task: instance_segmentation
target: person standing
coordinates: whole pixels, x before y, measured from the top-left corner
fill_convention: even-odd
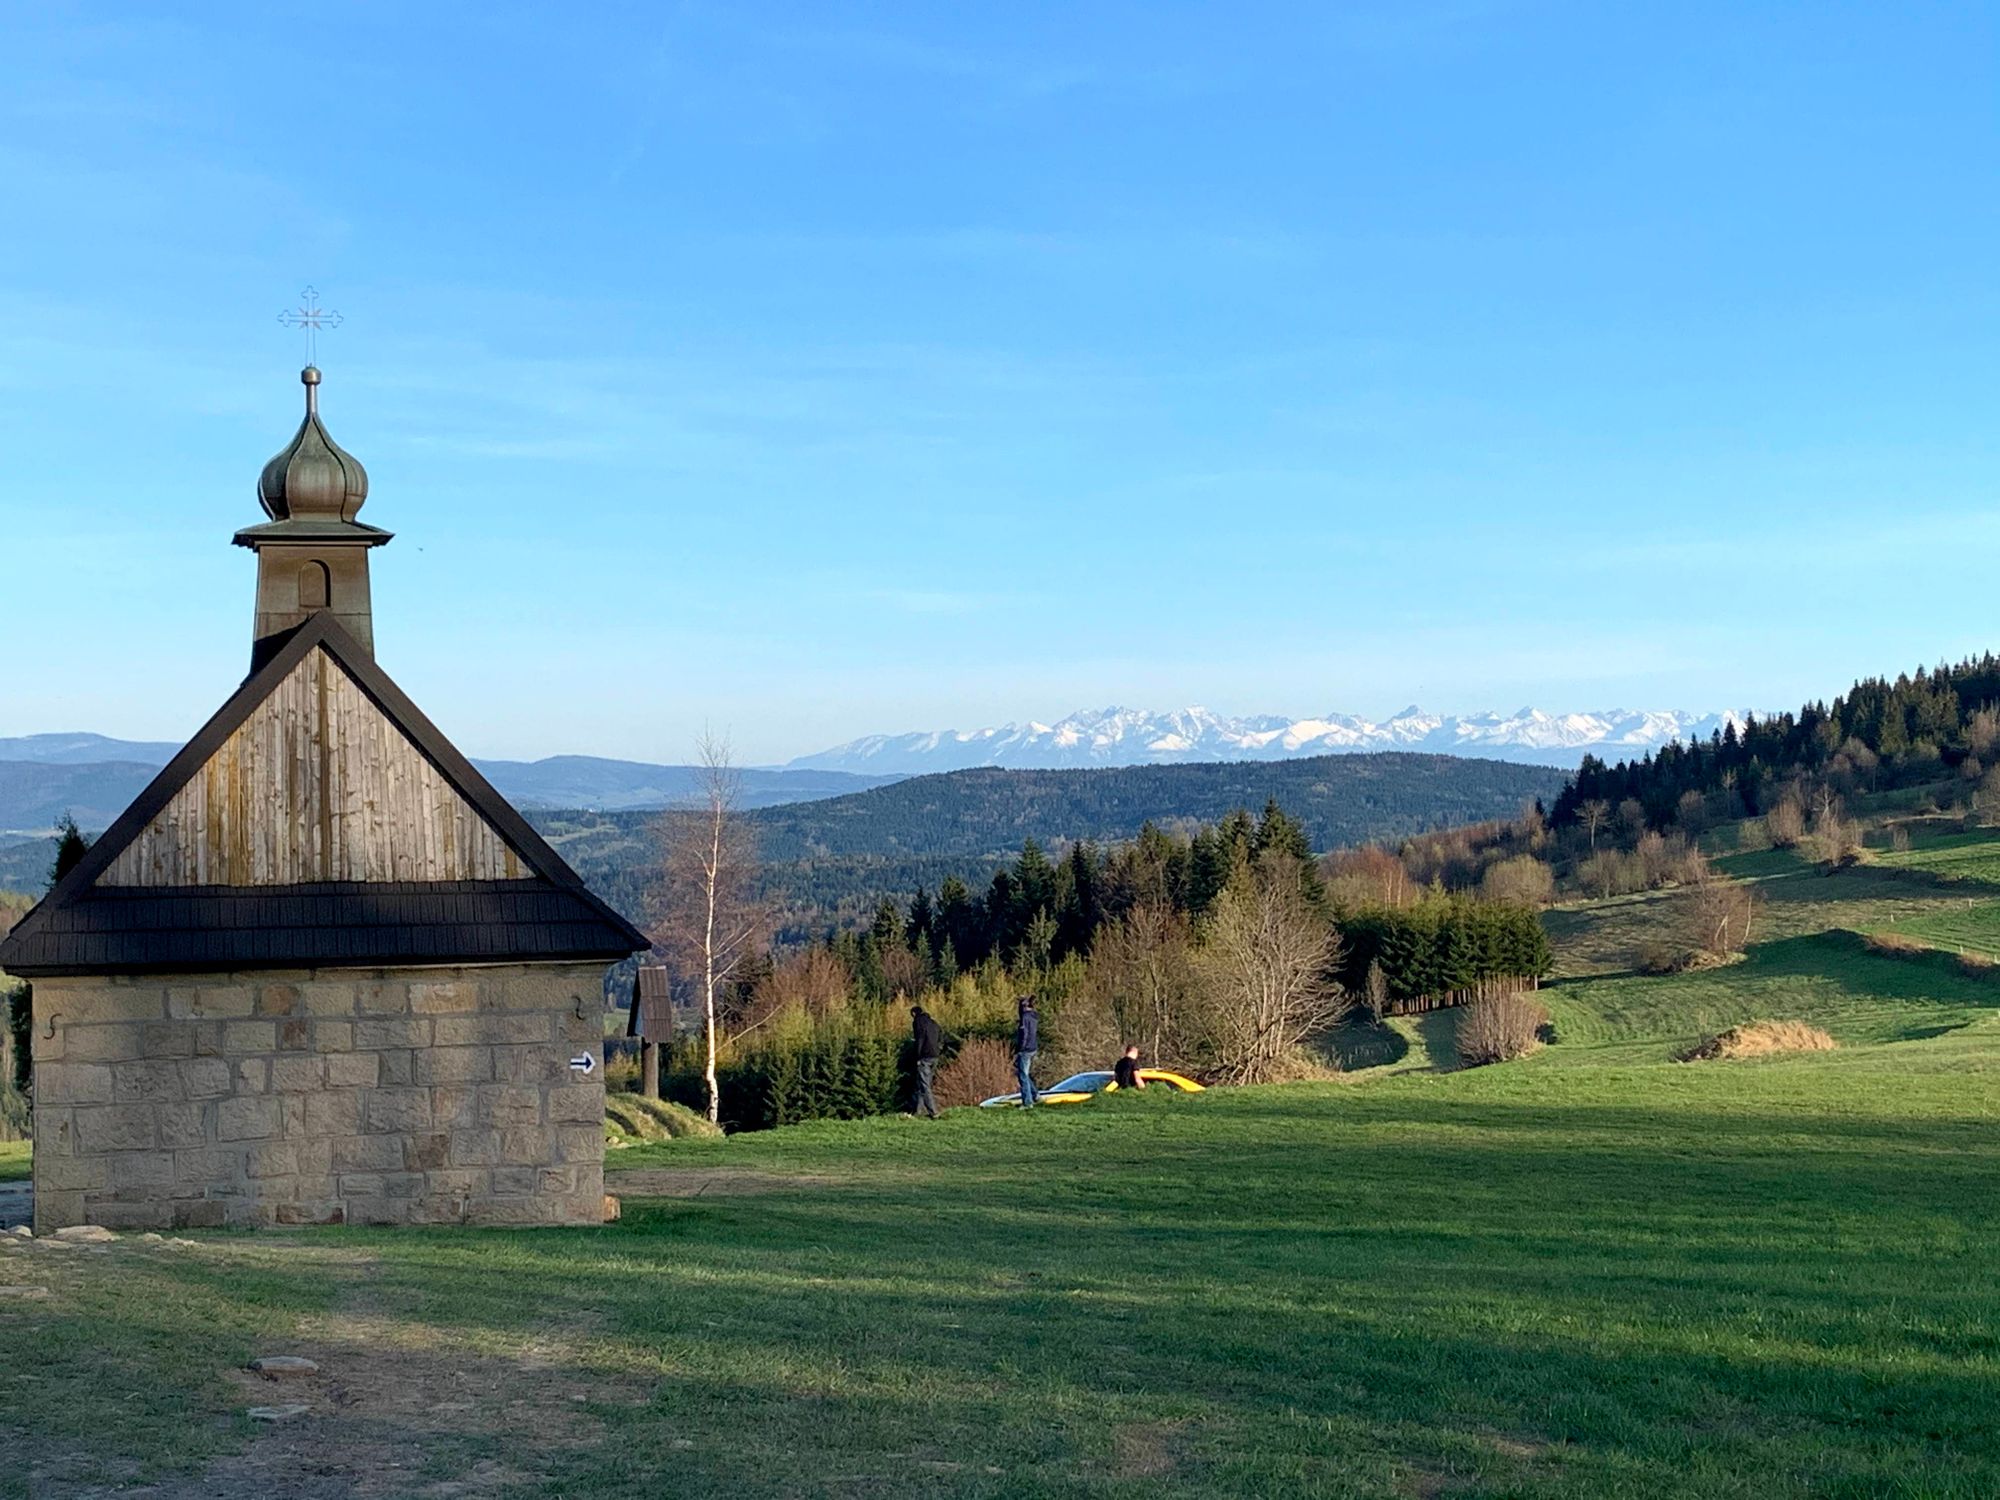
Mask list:
[[[1037,1094],[1032,1075],[1032,1070],[1039,1044],[1038,1013],[1033,996],[1025,996],[1020,999],[1015,1042],[1017,1078],[1019,1083],[1021,1108],[1032,1109],[1037,1104]]]
[[[931,1090],[942,1047],[943,1035],[939,1023],[920,1005],[912,1005],[911,1011],[916,1077],[916,1096],[912,1114],[920,1113],[935,1121],[940,1113]]]

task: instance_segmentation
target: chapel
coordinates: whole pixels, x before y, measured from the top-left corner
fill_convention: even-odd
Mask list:
[[[0,946],[0,969],[33,982],[35,1230],[89,1223],[121,1228],[337,1223],[591,1224],[602,1220],[603,1084],[598,1068],[606,966],[651,946],[634,926],[599,899],[393,682],[376,661],[368,561],[392,534],[356,519],[369,493],[365,468],[331,438],[319,414],[320,370],[307,366],[300,429],[263,470],[256,489],[266,519],[235,534],[258,566],[249,677]]]

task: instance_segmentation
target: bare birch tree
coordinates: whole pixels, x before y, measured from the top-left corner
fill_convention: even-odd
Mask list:
[[[1249,1083],[1275,1077],[1286,1058],[1308,1035],[1339,1020],[1347,1000],[1331,977],[1341,949],[1332,925],[1310,909],[1300,888],[1295,860],[1270,851],[1233,879],[1211,910],[1198,963],[1208,1001],[1208,1019],[1217,1074],[1230,1082]]]
[[[683,982],[696,985],[701,1001],[707,1116],[718,1122],[720,1106],[717,1068],[724,993],[754,953],[765,923],[758,895],[754,841],[741,813],[741,779],[732,764],[727,741],[705,732],[698,742],[698,786],[689,806],[663,814],[660,825],[662,849],[658,942]]]
[[[1610,816],[1611,810],[1609,803],[1601,799],[1588,799],[1578,807],[1578,818],[1588,834],[1590,852],[1594,854],[1597,848],[1597,835]]]

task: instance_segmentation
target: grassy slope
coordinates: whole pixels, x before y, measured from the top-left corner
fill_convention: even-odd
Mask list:
[[[565,1457],[552,1494],[679,1494],[1120,1494],[1159,1488],[1119,1470],[1159,1462],[1182,1493],[1414,1494],[1455,1479],[1472,1494],[1665,1496],[1984,1495],[2000,1490],[2000,1440],[1989,1420],[2000,1386],[2000,1031],[1988,1025],[1928,1041],[1751,1065],[1564,1067],[1556,1050],[1512,1069],[1115,1102],[1072,1112],[832,1125],[620,1153],[621,1166],[722,1164],[808,1181],[770,1195],[629,1203],[626,1221],[597,1233],[322,1233],[289,1258],[248,1237],[198,1257],[120,1252],[118,1276],[79,1277],[36,1332],[52,1362],[0,1374],[0,1402],[84,1440],[103,1401],[146,1393],[124,1445],[163,1441],[192,1455],[227,1438],[198,1419],[232,1404],[220,1373],[337,1302],[345,1266],[370,1261],[369,1299],[381,1340],[447,1338],[468,1357],[556,1359],[597,1383],[602,1440]],[[442,1470],[477,1455],[528,1468],[547,1435],[517,1427],[432,1452]]]
[[[2000,888],[2000,841],[1990,831],[1922,837],[1907,851],[1881,853],[1878,857],[1883,868],[1937,882],[1940,889],[1984,898],[1916,914],[1890,924],[1893,931],[1943,949],[2000,958],[2000,902],[1991,898]]]
[[[1965,897],[1879,870],[1822,878],[1783,856],[1759,856],[1767,939],[1743,965],[1660,980],[1625,973],[1619,947],[1659,914],[1637,898],[1557,914],[1572,977],[1546,991],[1562,1041],[1525,1063],[1455,1075],[1406,1071],[1446,1049],[1436,1025],[1411,1024],[1402,1071],[1340,1084],[1115,1099],[1070,1112],[829,1125],[618,1152],[616,1165],[760,1173],[779,1189],[759,1196],[628,1197],[625,1222],[594,1232],[329,1232],[297,1238],[209,1236],[198,1255],[127,1248],[37,1274],[64,1278],[57,1300],[0,1307],[0,1343],[52,1351],[34,1370],[0,1361],[0,1422],[89,1452],[184,1464],[248,1440],[223,1371],[302,1329],[364,1327],[372,1348],[444,1346],[489,1370],[556,1369],[593,1394],[574,1411],[591,1435],[549,1466],[547,1427],[514,1422],[429,1432],[428,1469],[448,1476],[479,1456],[526,1476],[518,1493],[624,1495],[1200,1494],[1626,1496],[1986,1496],[2000,1491],[2000,1193],[2000,981],[1971,977],[1946,958],[1871,955],[1851,930],[1969,911]],[[1736,1064],[1678,1065],[1664,1060],[1697,1032],[1756,1015],[1813,1019],[1842,1039],[1841,1052]],[[113,1445],[97,1414],[114,1400],[122,1416]]]
[[[27,1180],[30,1176],[31,1144],[25,1141],[0,1141],[0,1182],[6,1182]]]
[[[1953,911],[1926,915],[1896,924],[1894,931],[1951,952],[1966,952],[2000,959],[2000,902],[1988,902]]]
[[[1877,859],[1886,868],[1918,872],[1943,881],[1963,882],[1976,887],[2000,890],[2000,842],[1991,831],[1946,834],[1919,839],[1908,851],[1883,851]]]

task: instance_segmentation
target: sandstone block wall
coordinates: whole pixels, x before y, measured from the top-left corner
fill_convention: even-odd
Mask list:
[[[84,1222],[131,1228],[337,1223],[595,1224],[602,1221],[603,1073],[573,1073],[568,1060],[601,1042],[601,963],[511,966],[44,979],[34,982],[36,1232]]]

